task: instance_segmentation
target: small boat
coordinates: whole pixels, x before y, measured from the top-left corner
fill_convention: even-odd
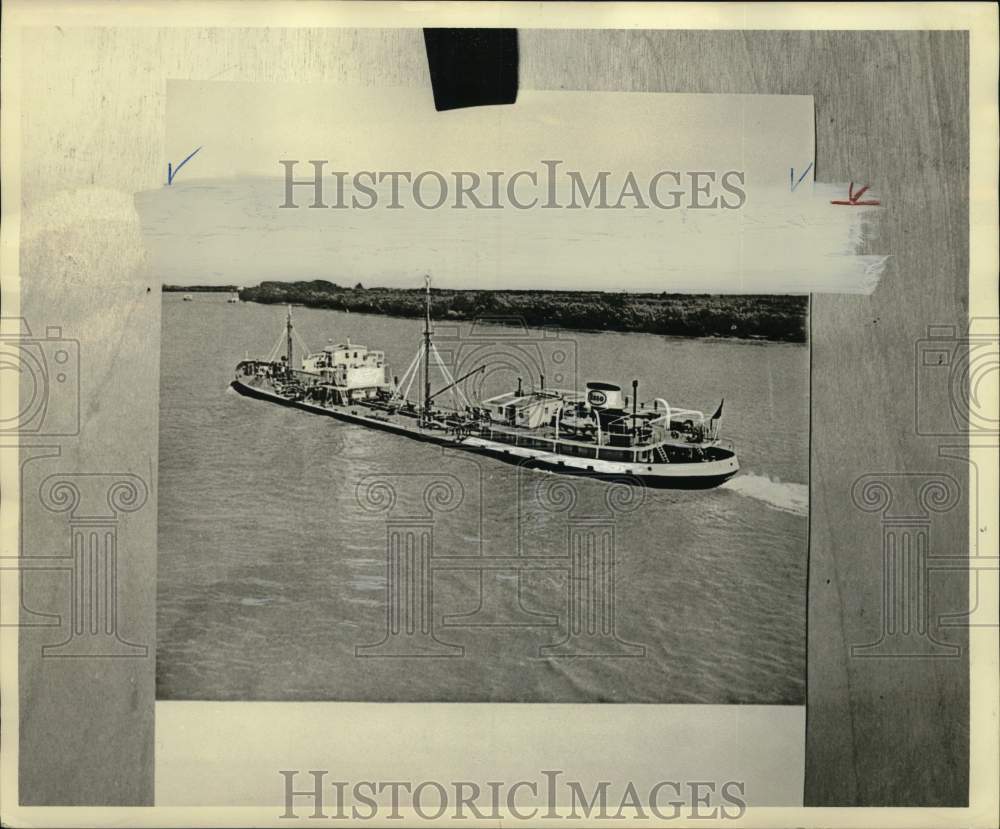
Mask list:
[[[599,381],[588,382],[582,391],[548,387],[543,376],[536,387],[526,390],[519,378],[517,388],[472,405],[460,390],[460,383],[490,367],[484,364],[454,379],[433,343],[430,310],[430,282],[427,278],[424,339],[403,377],[390,381],[385,353],[349,342],[328,344],[322,351],[311,353],[304,347],[300,370],[292,368],[294,329],[289,305],[285,328],[268,357],[238,362],[232,386],[240,394],[427,442],[451,446],[531,468],[647,486],[694,489],[717,487],[740,470],[735,447],[719,435],[723,404],[709,417],[696,410],[673,406],[661,397],[639,401],[638,381],[632,380],[632,397],[625,396],[620,385]],[[408,394],[422,372],[423,395],[413,402]],[[445,385],[431,392],[432,359]],[[437,400],[449,390],[454,404],[446,408]]]
[[[193,301],[193,295],[191,294],[184,294],[182,298],[183,301],[188,302]]]
[[[240,302],[239,295],[236,293],[232,293],[227,299],[227,303],[235,304]]]

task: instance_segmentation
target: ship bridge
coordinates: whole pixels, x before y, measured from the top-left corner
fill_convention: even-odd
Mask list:
[[[319,375],[322,383],[328,384],[345,389],[382,389],[387,387],[386,376],[387,370],[384,351],[370,350],[364,345],[352,344],[349,340],[345,343],[337,344],[329,343],[322,351],[307,355],[302,362],[302,370],[307,373]]]

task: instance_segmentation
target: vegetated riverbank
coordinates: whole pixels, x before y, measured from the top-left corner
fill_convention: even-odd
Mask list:
[[[600,292],[450,290],[432,289],[432,316],[438,320],[464,320],[487,319],[491,322],[541,327],[647,333],[676,336],[747,338],[786,342],[806,342],[807,332],[808,296],[802,295],[757,296],[745,295],[639,294]],[[259,286],[239,289],[240,300],[271,304],[300,304],[310,307],[405,317],[421,317],[424,313],[424,289],[344,287],[324,280],[290,282],[264,281]]]

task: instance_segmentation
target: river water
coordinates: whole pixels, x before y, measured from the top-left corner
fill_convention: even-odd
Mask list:
[[[737,445],[743,471],[717,490],[702,491],[641,490],[537,472],[239,396],[229,388],[233,367],[245,355],[266,356],[283,330],[285,307],[225,302],[225,294],[195,294],[192,303],[168,292],[163,299],[160,426],[157,693],[159,699],[597,702],[804,704],[808,529],[808,346],[759,342],[675,339],[643,334],[526,331],[510,326],[438,322],[435,340],[454,372],[491,364],[466,391],[490,394],[546,371],[546,385],[571,387],[591,379],[640,385],[639,399],[655,397],[710,413],[725,396],[722,434]],[[433,537],[432,601],[426,602],[433,639],[425,654],[384,657],[393,648],[363,649],[387,638],[387,538],[397,527],[428,529]],[[385,350],[393,373],[403,375],[419,343],[421,321],[296,307],[295,330],[313,347],[346,339]],[[612,634],[545,649],[568,638],[571,600],[585,577],[566,562],[569,539],[596,531],[608,546],[602,580],[608,602],[583,605],[584,624]],[[448,568],[447,556],[522,556],[521,571]]]

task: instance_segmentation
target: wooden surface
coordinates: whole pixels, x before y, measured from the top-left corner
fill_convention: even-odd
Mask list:
[[[967,37],[962,32],[906,33],[521,31],[521,87],[541,89],[812,94],[816,98],[817,180],[869,182],[881,192],[888,216],[874,250],[894,257],[874,297],[818,297],[813,306],[811,531],[806,805],[959,805],[965,802],[968,776],[968,659],[856,659],[849,647],[879,638],[882,588],[881,517],[856,508],[851,495],[853,483],[866,473],[947,472],[964,485],[959,506],[934,517],[931,543],[955,556],[965,553],[968,523],[962,464],[938,458],[939,441],[914,435],[914,346],[929,324],[963,324],[967,314],[968,222]],[[337,82],[358,85],[426,86],[428,80],[422,33],[416,30],[145,29],[93,30],[51,27],[22,33],[22,98],[23,314],[33,326],[57,325],[80,341],[82,430],[79,438],[53,440],[63,455],[26,465],[23,509],[25,555],[66,551],[66,518],[44,510],[32,494],[50,471],[135,473],[150,485],[149,502],[122,522],[121,629],[132,642],[155,642],[155,564],[159,283],[144,265],[132,193],[162,185],[166,78]],[[65,638],[58,630],[24,627],[21,633],[21,794],[23,804],[149,804],[153,796],[153,657],[101,661],[42,659],[39,647]],[[26,604],[39,611],[61,606],[65,585],[33,576],[24,578]],[[961,610],[968,594],[964,577],[953,575],[931,583],[937,610]]]

